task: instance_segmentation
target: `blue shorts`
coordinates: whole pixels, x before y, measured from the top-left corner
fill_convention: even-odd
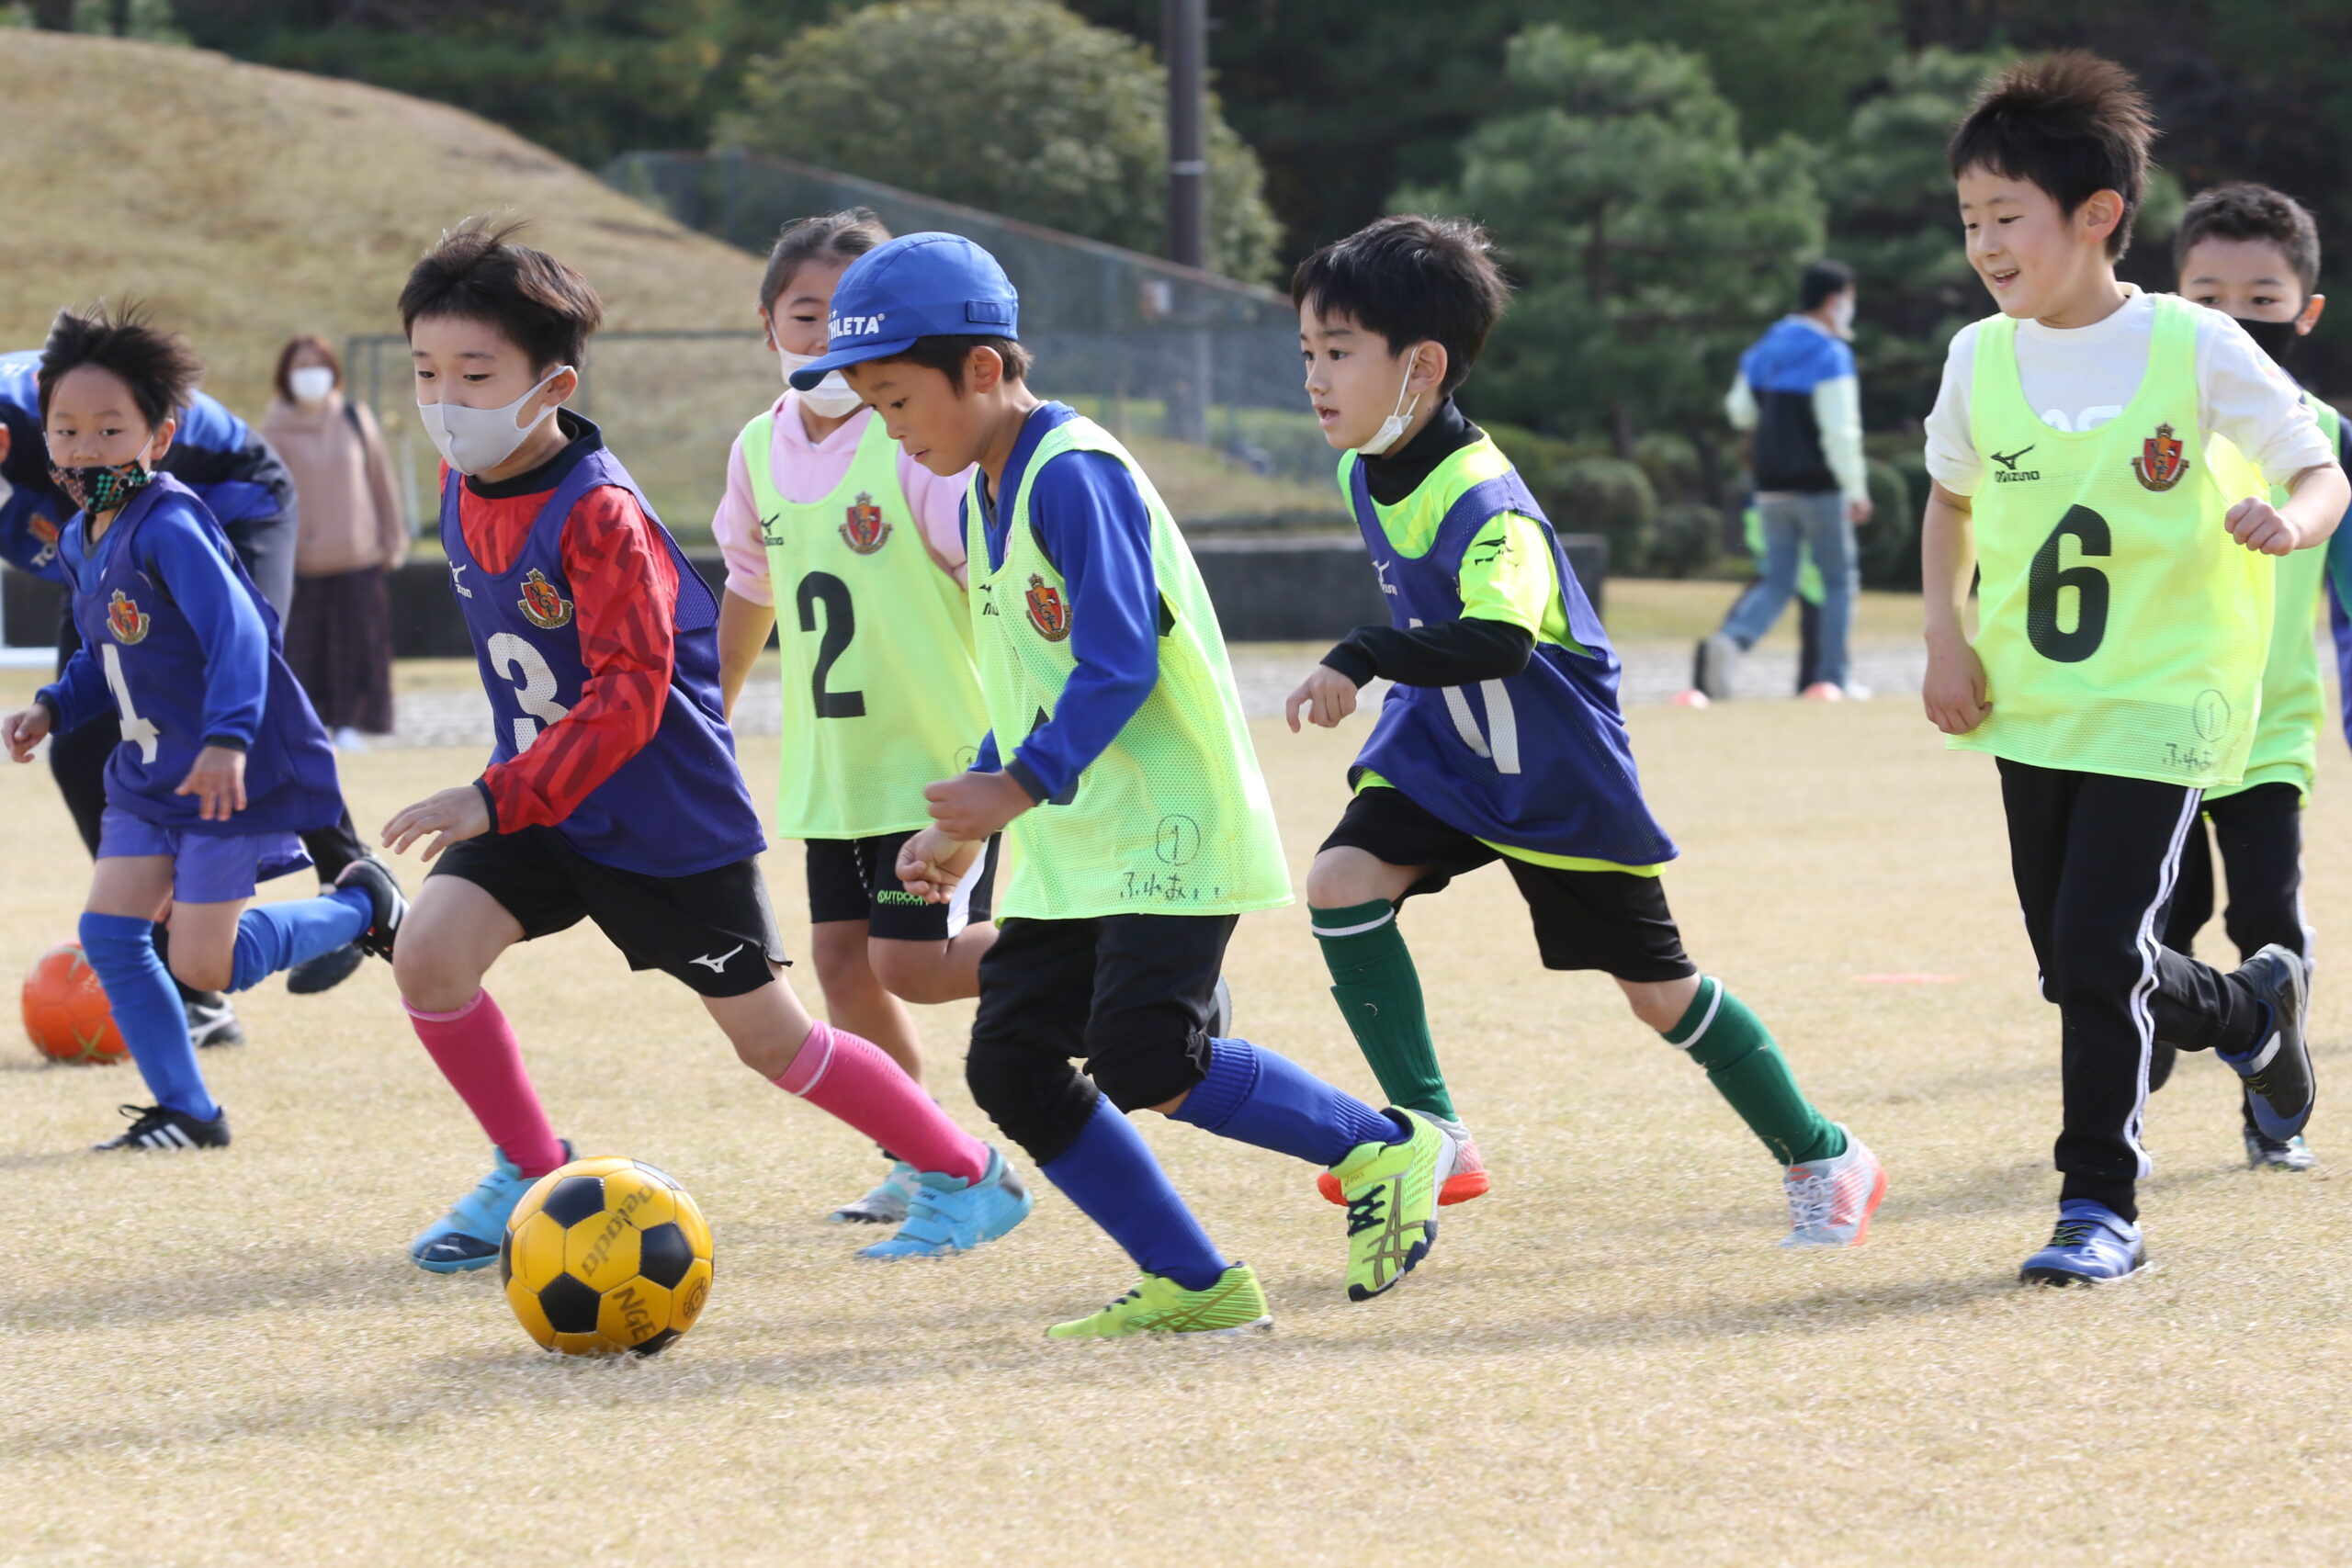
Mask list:
[[[244,900],[254,896],[257,883],[299,871],[312,863],[296,834],[282,831],[246,835],[223,835],[164,829],[119,807],[109,807],[103,813],[97,858],[162,855],[175,860],[173,895],[175,903],[199,904]]]

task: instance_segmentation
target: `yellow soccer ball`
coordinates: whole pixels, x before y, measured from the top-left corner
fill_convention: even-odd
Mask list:
[[[695,1203],[671,1177],[647,1164],[618,1156],[575,1160],[538,1179],[512,1213],[500,1252],[500,1271],[507,1302],[524,1327],[541,1347],[572,1355],[658,1352],[690,1329],[705,1306],[713,1275],[711,1234]]]

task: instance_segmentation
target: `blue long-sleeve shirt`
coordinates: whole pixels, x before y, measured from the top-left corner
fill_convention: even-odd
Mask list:
[[[209,395],[198,391],[179,412],[173,444],[156,467],[189,486],[219,523],[266,597],[283,617],[291,600],[297,514],[291,477],[271,447],[252,427]],[[51,478],[39,411],[37,378],[40,352],[0,353],[0,423],[9,433],[9,451],[0,466],[0,556],[20,569],[62,583],[68,580],[56,548],[62,524],[76,509]]]
[[[246,750],[259,732],[268,693],[271,646],[268,626],[235,572],[225,536],[188,509],[164,505],[150,514],[132,539],[133,564],[153,581],[189,624],[204,654],[202,682],[203,743]],[[115,713],[117,705],[96,655],[86,646],[76,651],[55,683],[43,689],[39,698],[52,708],[60,733]],[[112,527],[92,547],[86,544],[85,519],[76,513],[59,540],[62,565],[78,593],[93,592],[122,535]]]
[[[1153,565],[1150,513],[1127,467],[1105,454],[1078,451],[1053,457],[1034,478],[1027,516],[1038,546],[1065,578],[1070,610],[1070,648],[1077,664],[1049,720],[1026,736],[1004,767],[1037,802],[1064,795],[1138,711],[1158,682],[1161,604]],[[1002,476],[1001,493],[1017,495],[1040,442],[1049,431],[1077,416],[1068,405],[1047,401],[1028,416]],[[1002,567],[1008,525],[983,476],[976,486],[990,570]],[[975,771],[997,772],[1001,751],[993,731],[980,743]]]

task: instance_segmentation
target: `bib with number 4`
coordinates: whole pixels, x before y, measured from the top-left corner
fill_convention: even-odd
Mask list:
[[[85,648],[74,658],[96,661],[118,712],[120,742],[106,764],[107,806],[178,830],[228,836],[308,830],[332,824],[342,809],[333,750],[324,730],[284,659],[277,619],[202,501],[173,476],[160,473],[126,505],[95,546],[85,543],[85,517],[75,515],[65,556],[74,564],[74,618]],[[166,529],[196,532],[257,614],[266,632],[266,678],[262,706],[246,750],[243,781],[247,805],[224,821],[202,821],[198,796],[175,793],[207,741],[211,650],[205,648],[180,599],[195,600],[197,584],[164,581],[157,563],[156,535]]]
[[[1457,622],[1464,608],[1459,580],[1465,553],[1487,523],[1505,512],[1524,516],[1542,527],[1574,649],[1540,638],[1520,674],[1461,687],[1393,687],[1357,762],[1447,824],[1487,841],[1544,853],[1634,866],[1659,865],[1679,852],[1645,807],[1618,700],[1619,661],[1546,517],[1506,457],[1484,436],[1450,455],[1405,500],[1387,507],[1372,499],[1360,457],[1343,457],[1340,479],[1374,561],[1396,629]]]
[[[598,440],[573,464],[541,504],[523,545],[504,572],[493,574],[469,551],[461,520],[462,477],[451,471],[445,476],[440,522],[443,547],[465,591],[458,598],[493,715],[493,764],[510,761],[528,749],[578,703],[590,673],[582,654],[574,596],[564,565],[560,540],[573,508],[591,490],[610,485],[631,493],[671,559],[678,585],[672,606],[673,671],[658,728],[643,747],[615,768],[556,829],[582,856],[619,869],[657,876],[689,875],[751,858],[764,847],[758,818],[736,762],[718,684],[716,599],[627,472]]]
[[[1992,459],[1972,506],[1981,581],[1975,649],[1984,665],[1992,711],[1984,722],[1948,744],[2030,764],[2210,788],[2239,783],[2256,727],[2261,679],[2272,629],[2275,558],[2245,549],[2227,532],[2225,513],[2239,499],[2267,493],[2258,475],[2226,442],[2208,442],[2199,429],[2195,347],[2198,306],[2171,295],[2158,296],[2147,370],[2132,400],[2116,418],[2085,433],[2060,432],[2042,423],[2024,399],[2016,367],[2014,319],[1996,315],[1979,326],[1971,400],[1973,440]]]

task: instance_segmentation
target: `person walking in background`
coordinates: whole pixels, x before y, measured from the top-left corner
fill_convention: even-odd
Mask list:
[[[295,558],[296,588],[286,636],[287,659],[341,750],[360,750],[366,735],[387,735],[392,728],[389,575],[404,558],[408,538],[379,429],[370,412],[343,396],[339,360],[322,338],[306,334],[291,339],[281,351],[275,378],[276,395],[260,427],[292,475],[300,512]]]
[[[1698,644],[1692,684],[1711,701],[1731,696],[1739,658],[1766,635],[1796,592],[1802,560],[1808,551],[1823,580],[1818,670],[1802,695],[1820,701],[1869,695],[1850,680],[1849,640],[1860,575],[1853,527],[1871,519],[1854,359],[1849,344],[1855,307],[1855,275],[1842,263],[1826,259],[1808,264],[1801,276],[1799,310],[1776,321],[1744,355],[1724,405],[1732,425],[1751,436],[1751,464],[1763,536],[1760,579],[1736,601],[1720,628]]]

